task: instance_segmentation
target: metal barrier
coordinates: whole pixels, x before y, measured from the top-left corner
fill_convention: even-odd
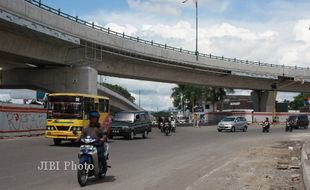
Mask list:
[[[44,4],[42,4],[41,0],[23,0],[25,1],[40,8],[60,16],[67,19],[94,29],[113,35],[126,39],[153,46],[158,47],[165,49],[179,52],[184,53],[191,55],[195,55],[196,57],[196,53],[195,51],[185,50],[185,49],[173,47],[166,44],[162,44],[151,41],[150,41],[127,35],[125,33],[121,33],[114,31],[109,28],[105,28],[101,26],[97,25],[93,22],[89,22],[81,19],[77,16],[73,16],[68,14],[61,11],[61,9],[56,9],[51,7]],[[232,62],[250,65],[281,68],[286,69],[309,71],[309,67],[288,66],[282,65],[265,63],[245,60],[242,60],[234,58],[228,58],[221,56],[217,56],[210,54],[206,54],[197,52],[198,53],[197,55],[201,57],[206,57],[212,59],[222,60],[228,62]]]

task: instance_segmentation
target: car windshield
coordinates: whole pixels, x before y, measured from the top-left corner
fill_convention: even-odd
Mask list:
[[[222,121],[226,122],[233,121],[236,119],[233,117],[227,117],[222,120]]]
[[[83,112],[82,109],[82,105],[81,103],[65,102],[49,102],[48,105],[48,118],[51,119],[82,119]]]
[[[130,122],[134,122],[134,114],[132,113],[118,113],[114,116],[113,120],[116,121],[121,121]]]

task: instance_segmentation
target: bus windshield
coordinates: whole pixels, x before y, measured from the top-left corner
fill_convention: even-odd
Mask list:
[[[48,119],[82,119],[83,117],[82,103],[71,102],[49,102],[48,107]]]

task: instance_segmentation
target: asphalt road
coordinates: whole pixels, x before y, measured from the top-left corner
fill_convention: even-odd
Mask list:
[[[227,132],[221,133],[217,132],[215,125],[201,128],[183,127],[178,128],[176,133],[169,136],[164,136],[158,129],[154,128],[148,139],[143,139],[139,136],[134,140],[130,141],[123,139],[116,139],[111,141],[110,146],[110,159],[109,164],[113,167],[109,170],[105,179],[99,180],[90,180],[89,184],[84,189],[132,190],[175,189],[179,190],[186,189],[195,189],[210,176],[217,172],[223,167],[241,151],[250,147],[267,145],[276,142],[291,140],[299,140],[310,137],[310,130],[297,130],[292,133],[288,133],[284,132],[283,128],[273,128],[269,134],[262,134],[260,127],[250,127],[248,132],[241,132],[231,133]],[[47,190],[52,189],[64,189],[68,190],[75,189],[81,189],[77,181],[76,172],[70,166],[65,170],[64,161],[71,161],[78,162],[77,155],[79,147],[68,143],[61,146],[54,146],[52,140],[42,137],[26,137],[0,140],[0,190],[10,189],[14,190],[21,189],[43,189]],[[59,161],[59,170],[53,171],[49,171],[37,170],[40,165],[40,161]],[[212,189],[212,187],[207,187],[204,189]]]

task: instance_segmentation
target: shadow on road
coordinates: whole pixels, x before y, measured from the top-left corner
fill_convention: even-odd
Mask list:
[[[105,177],[101,179],[92,178],[91,177],[87,183],[87,186],[100,184],[105,183],[110,183],[116,181],[116,180],[115,176],[105,176]]]
[[[153,138],[149,136],[150,137],[145,138],[141,137],[134,137],[134,139],[132,140],[130,140],[125,137],[113,137],[112,141],[110,138],[109,142],[114,141],[120,140],[125,141],[130,141],[145,140],[150,140]]]
[[[50,144],[49,146],[54,147],[79,147],[80,145],[80,143],[65,142],[63,143],[59,144],[61,145]]]

